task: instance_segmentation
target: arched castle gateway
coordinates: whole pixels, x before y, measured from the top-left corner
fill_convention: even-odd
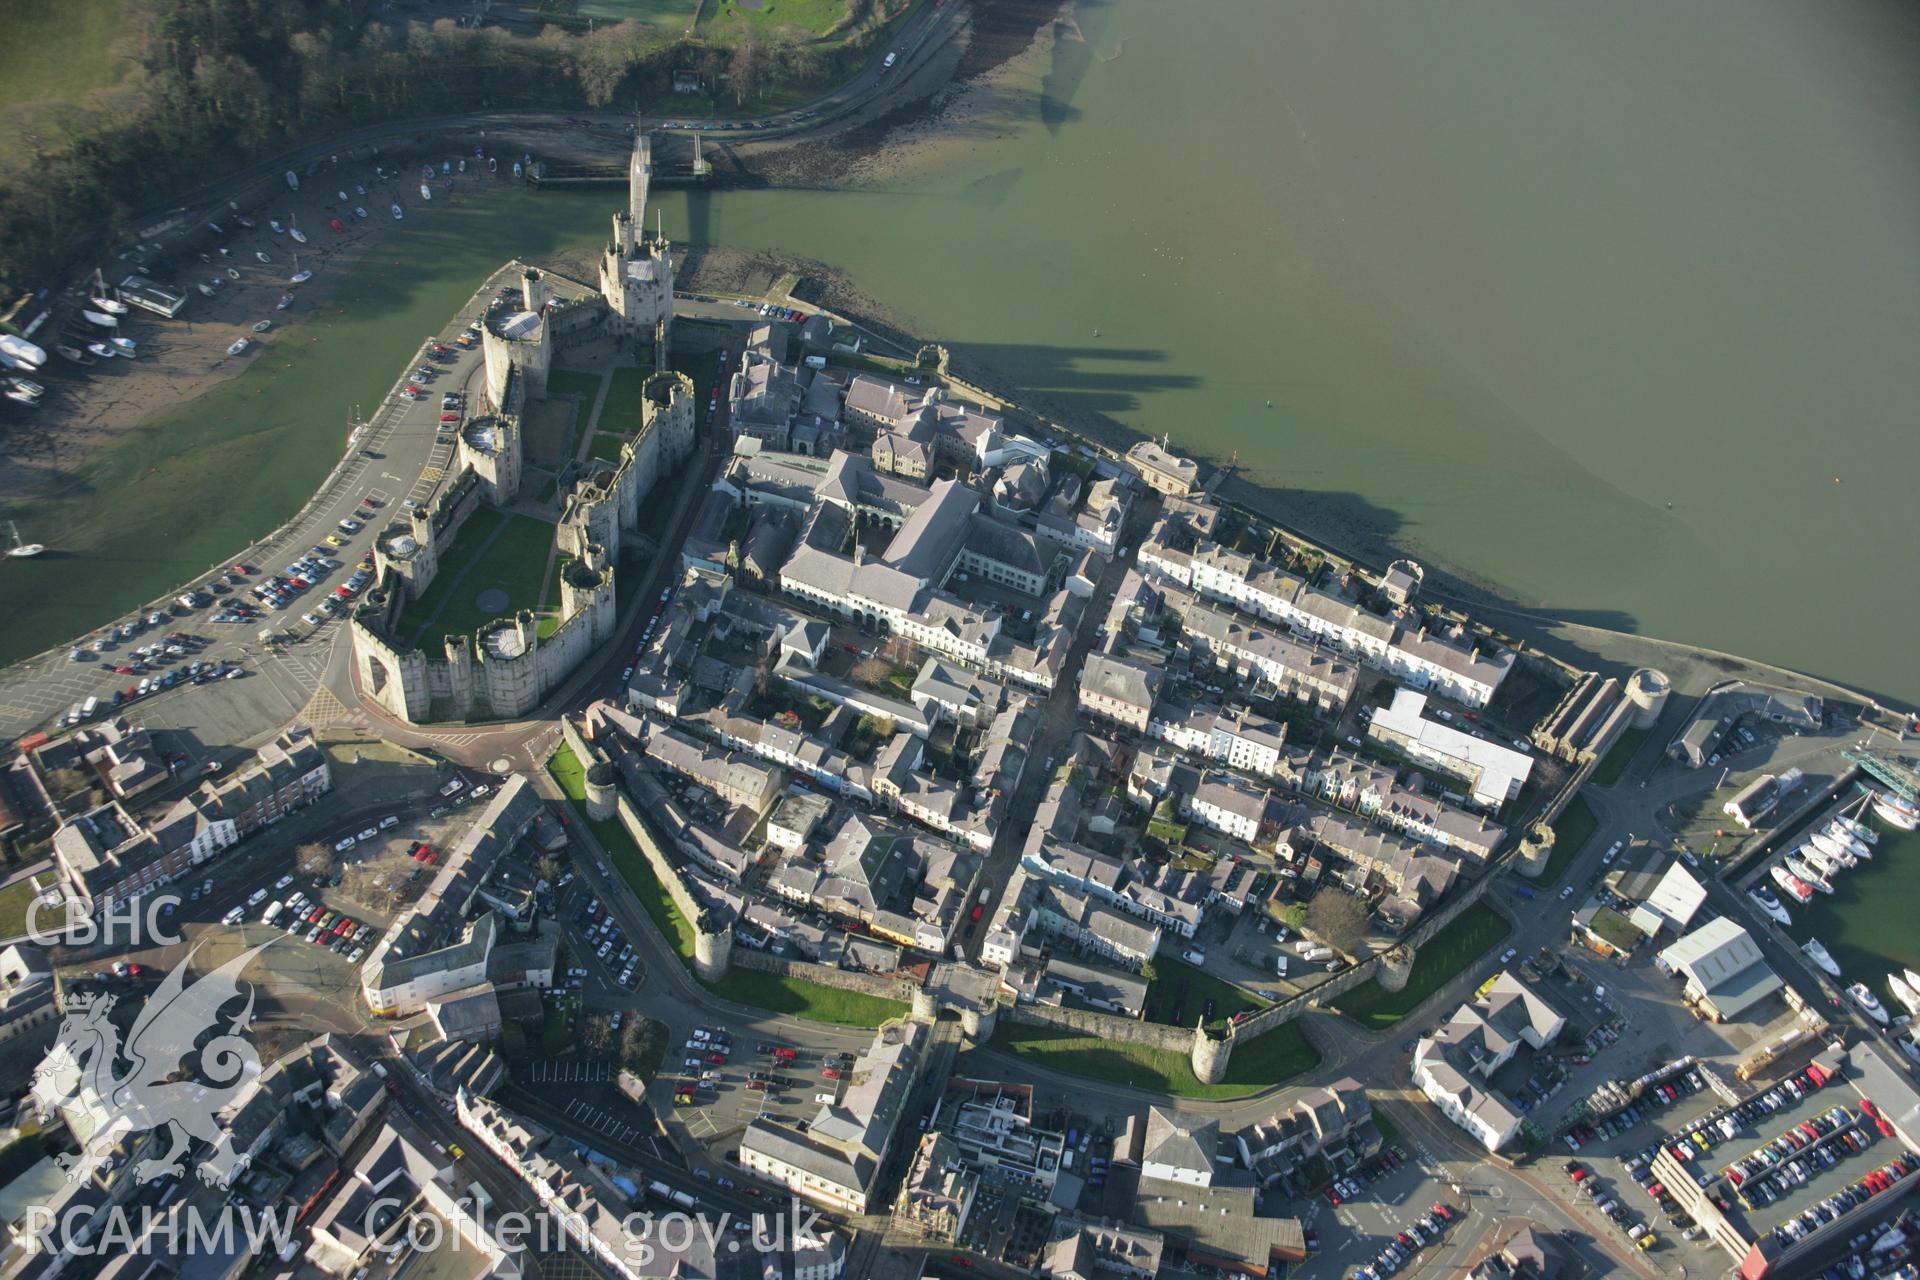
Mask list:
[[[657,481],[691,456],[696,442],[695,387],[685,375],[667,371],[674,277],[667,242],[644,234],[644,211],[651,171],[649,138],[638,134],[630,166],[630,206],[613,217],[614,236],[601,258],[600,291],[525,266],[517,273],[518,291],[491,304],[481,324],[487,404],[463,425],[446,481],[426,508],[397,514],[375,541],[375,582],[350,619],[360,691],[390,713],[413,723],[526,715],[615,631],[614,575],[623,540],[636,526],[641,505]],[[404,609],[427,593],[460,529],[480,505],[507,508],[520,496],[523,449],[521,418],[527,402],[544,398],[555,351],[610,335],[629,353],[650,357],[657,371],[642,385],[641,426],[613,462],[595,461],[574,482],[554,534],[565,560],[558,570],[559,622],[545,637],[527,607],[491,621],[472,634],[446,637],[439,654],[413,646],[399,632]]]

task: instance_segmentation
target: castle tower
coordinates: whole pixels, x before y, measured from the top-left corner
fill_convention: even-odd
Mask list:
[[[522,299],[525,310],[536,315],[544,311],[546,300],[546,288],[543,275],[538,269],[530,267],[524,271],[522,278]]]
[[[650,134],[639,129],[630,158],[628,207],[613,216],[613,235],[601,258],[599,288],[611,314],[611,331],[637,354],[648,354],[657,369],[668,365],[674,285],[670,246],[662,235],[647,236],[645,220],[652,170]]]
[[[1202,1021],[1196,1024],[1190,1051],[1190,1063],[1196,1079],[1204,1084],[1218,1084],[1224,1082],[1235,1039],[1235,1030],[1231,1023],[1218,1039],[1208,1032]]]
[[[664,474],[678,467],[694,450],[697,422],[695,402],[697,393],[692,380],[685,374],[663,369],[647,379],[642,388],[642,431],[656,433],[660,473]]]

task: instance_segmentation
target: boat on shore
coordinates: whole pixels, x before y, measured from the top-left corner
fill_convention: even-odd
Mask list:
[[[1770,875],[1783,891],[1803,905],[1809,902],[1813,895],[1812,889],[1782,865],[1776,863],[1770,870]]]
[[[255,324],[253,328],[256,333],[264,333],[271,329],[273,322],[271,319],[263,319]]]
[[[96,361],[81,348],[67,344],[56,344],[54,348],[55,353],[65,360],[76,365],[84,367],[90,366]]]
[[[227,348],[227,354],[237,356],[243,354],[247,349],[250,341],[245,337],[238,339]]]
[[[272,259],[269,255],[262,251],[257,251],[255,255],[257,260],[263,264],[271,264]]]
[[[429,201],[431,200],[431,188],[425,183],[421,183],[419,189],[422,199]]]
[[[109,343],[118,355],[131,359],[137,355],[137,345],[134,340],[119,336],[115,336],[109,339]]]
[[[1894,998],[1911,1014],[1920,1014],[1920,994],[1898,974],[1888,974],[1888,987]]]
[[[269,224],[270,228],[274,234],[286,234],[286,228],[278,219],[270,219]]]
[[[363,206],[355,206],[354,213],[357,218],[363,220],[367,219],[369,215]]]
[[[129,313],[129,307],[124,303],[103,295],[95,295],[89,298],[94,307],[105,313],[117,316],[123,316]]]
[[[307,236],[295,226],[290,228],[289,233],[292,239],[298,243],[307,243]]]
[[[1836,978],[1841,976],[1841,969],[1821,942],[1816,938],[1810,938],[1802,946],[1802,950],[1821,970]]]
[[[1874,1020],[1883,1026],[1891,1023],[1886,1010],[1863,983],[1855,983],[1847,988],[1848,993],[1855,1003]]]
[[[253,229],[256,224],[251,218],[243,215],[237,215],[235,220],[242,228],[249,229]]]
[[[1754,885],[1748,889],[1750,898],[1771,918],[1784,927],[1792,924],[1791,915],[1775,894],[1761,885]]]
[[[392,216],[395,220],[402,220],[404,215],[402,207],[399,203],[395,202],[390,205],[390,209]]]
[[[10,333],[0,333],[0,366],[24,372],[31,372],[44,366],[47,356],[43,349],[25,339]]]
[[[303,283],[312,278],[313,272],[309,269],[302,269],[294,274],[290,279],[290,283],[297,285]]]
[[[44,393],[44,387],[25,379],[16,378],[8,380],[4,396],[9,399],[27,406],[37,406]]]
[[[116,318],[105,313],[83,308],[81,314],[84,320],[98,328],[110,330],[117,329],[119,323]]]
[[[86,350],[98,359],[112,359],[117,354],[113,348],[102,342],[94,341],[87,343]]]
[[[294,295],[289,293],[281,295],[276,304],[276,310],[286,310],[294,303]]]

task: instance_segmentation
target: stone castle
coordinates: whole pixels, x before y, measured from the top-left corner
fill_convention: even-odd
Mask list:
[[[612,237],[601,255],[598,289],[522,266],[518,291],[504,291],[480,321],[487,401],[462,426],[446,482],[427,506],[397,515],[375,540],[375,584],[351,616],[355,671],[361,693],[391,714],[410,722],[511,718],[529,713],[612,634],[617,624],[614,579],[623,540],[638,524],[640,508],[661,475],[671,472],[692,454],[696,441],[696,391],[690,378],[668,370],[674,294],[670,247],[663,237],[645,235],[644,214],[651,176],[650,139],[641,132],[630,160],[628,208],[614,215]],[[399,633],[401,615],[435,582],[442,556],[479,505],[510,509],[520,495],[523,460],[522,416],[528,403],[545,397],[554,351],[612,337],[617,355],[649,359],[657,371],[641,387],[641,426],[612,462],[595,460],[573,483],[554,536],[565,561],[559,571],[560,617],[551,633],[542,637],[532,610],[522,607],[464,636],[447,636],[440,655],[407,645]]]

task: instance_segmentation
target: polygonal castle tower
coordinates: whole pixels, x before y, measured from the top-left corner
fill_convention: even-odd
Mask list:
[[[650,136],[643,130],[637,131],[629,169],[629,207],[613,216],[612,237],[602,254],[599,276],[600,293],[610,312],[609,331],[633,352],[649,354],[655,368],[665,369],[668,360],[674,289],[674,277],[669,244],[661,233],[649,236],[644,222],[652,170]]]

